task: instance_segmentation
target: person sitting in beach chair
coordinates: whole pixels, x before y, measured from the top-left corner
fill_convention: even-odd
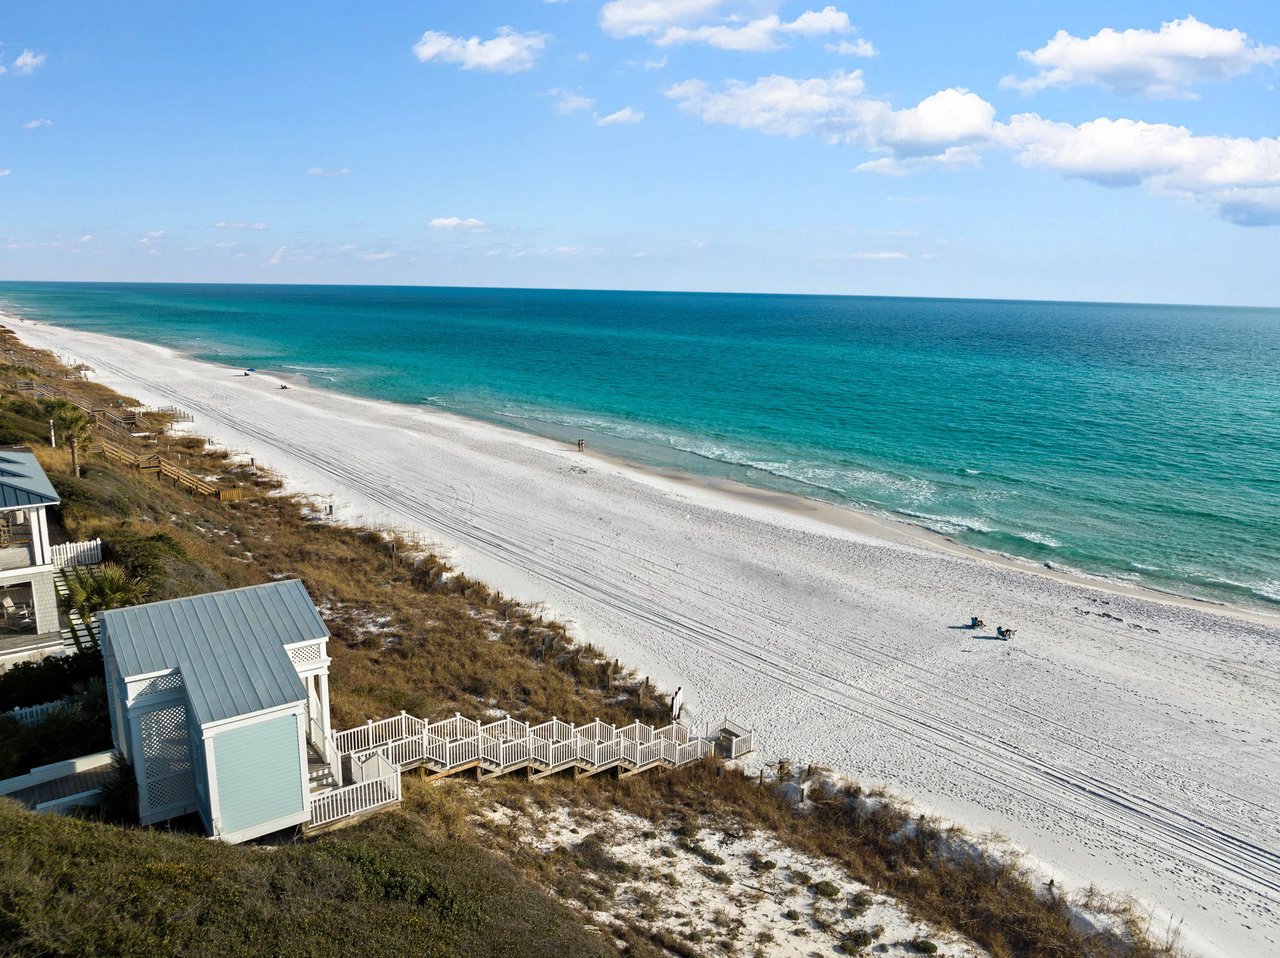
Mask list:
[[[986,623],[977,616],[973,616],[969,625],[968,628],[975,629],[985,627]]]
[[[1015,635],[1015,629],[1009,628],[997,627],[997,636],[1006,641],[1010,640]]]

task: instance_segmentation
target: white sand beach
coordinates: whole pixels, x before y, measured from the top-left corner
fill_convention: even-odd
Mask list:
[[[288,476],[292,489],[332,497],[338,517],[382,521],[418,531],[465,571],[570,622],[575,632],[670,689],[683,685],[689,704],[703,719],[726,714],[756,730],[757,761],[782,757],[821,764],[910,797],[926,808],[978,831],[996,830],[1040,860],[1059,884],[1133,892],[1156,911],[1152,933],[1161,938],[1172,919],[1189,951],[1212,956],[1280,955],[1280,625],[1190,602],[1158,601],[939,548],[927,538],[831,509],[777,495],[736,492],[639,470],[552,442],[426,410],[349,398],[264,374],[247,377],[155,346],[29,323],[6,321],[26,342],[90,364],[97,380],[150,404],[180,406],[195,415],[195,429]],[[960,631],[971,614],[982,615],[991,630]],[[1018,628],[1012,643],[993,639],[996,624]]]

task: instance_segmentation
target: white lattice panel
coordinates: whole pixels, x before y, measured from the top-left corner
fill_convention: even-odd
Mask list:
[[[288,650],[289,657],[295,666],[312,664],[320,662],[323,657],[322,647],[317,643],[293,647]]]
[[[184,805],[191,801],[193,794],[193,782],[191,772],[186,772],[147,782],[147,791],[148,807],[153,810],[175,805]]]
[[[149,681],[136,692],[135,697],[140,698],[182,688],[184,684],[182,674],[176,671],[167,675],[157,677]]]
[[[185,706],[177,705],[143,714],[139,720],[145,777],[148,782],[190,769],[189,741]]]

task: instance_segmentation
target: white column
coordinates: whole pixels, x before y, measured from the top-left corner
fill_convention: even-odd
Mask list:
[[[319,675],[321,708],[320,722],[327,742],[332,733],[330,717],[329,691],[327,671]]]
[[[47,564],[51,562],[49,539],[46,510],[43,506],[32,510],[32,517],[31,524],[32,532],[33,564],[38,566]]]

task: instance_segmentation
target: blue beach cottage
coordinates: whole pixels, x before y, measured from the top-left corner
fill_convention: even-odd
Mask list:
[[[104,657],[114,744],[132,764],[137,778],[140,824],[151,824],[197,812],[210,835],[234,844],[309,821],[313,767],[330,776],[334,758],[329,713],[327,630],[301,581],[291,580],[104,612],[100,617],[100,641]]]

